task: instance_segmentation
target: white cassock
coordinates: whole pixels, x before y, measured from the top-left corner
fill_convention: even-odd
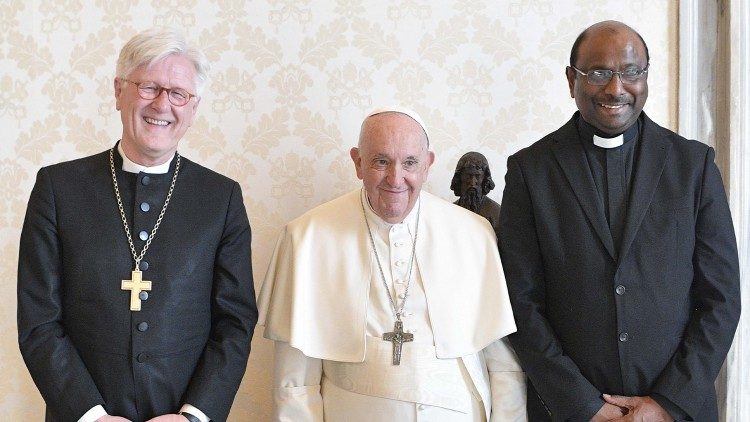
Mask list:
[[[274,395],[274,421],[379,421],[526,421],[526,380],[515,355],[503,338],[516,330],[496,244],[494,231],[484,218],[423,191],[418,203],[401,224],[389,224],[376,215],[365,198],[365,210],[389,290],[387,294],[366,228],[362,207],[365,190],[357,190],[315,208],[287,224],[279,238],[258,299],[260,315],[259,324],[265,326],[265,337],[275,341]],[[402,344],[401,365],[392,365],[393,345],[381,337],[394,329],[394,318],[387,295],[397,298],[397,306],[403,299],[408,283],[409,291],[402,318],[405,331],[413,333],[415,341]],[[416,251],[410,284],[407,280],[415,232]]]

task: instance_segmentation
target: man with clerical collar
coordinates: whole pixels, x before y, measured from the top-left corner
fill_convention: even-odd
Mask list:
[[[645,42],[633,29],[620,22],[606,21],[590,26],[575,40],[566,72],[569,87],[579,111],[561,128],[509,158],[501,210],[499,245],[519,331],[509,337],[529,378],[528,410],[531,421],[669,421],[673,420],[718,421],[714,383],[732,341],[740,313],[738,256],[730,212],[712,147],[686,139],[652,122],[642,110],[648,94],[649,55]]]
[[[516,330],[492,228],[484,218],[421,190],[434,158],[424,123],[414,111],[399,107],[390,107],[370,112],[362,124],[358,146],[349,152],[363,187],[313,209],[287,224],[280,236],[259,295],[260,325],[265,325],[265,336],[275,341],[274,398],[274,421],[351,421],[366,422],[434,420],[447,421],[526,420],[524,375],[503,337]]]
[[[46,421],[225,421],[244,372],[257,317],[250,259],[250,229],[239,184],[177,154],[178,144],[194,119],[209,66],[205,56],[175,31],[152,29],[135,35],[123,48],[118,59],[113,91],[122,122],[122,139],[107,151],[89,157],[41,168],[30,198],[20,242],[18,281],[18,320],[19,344],[24,360],[47,405]]]
[[[486,195],[495,187],[486,157],[481,153],[472,151],[464,154],[458,161],[450,187],[454,194],[460,198],[453,203],[487,218],[496,233],[499,228],[500,205]]]

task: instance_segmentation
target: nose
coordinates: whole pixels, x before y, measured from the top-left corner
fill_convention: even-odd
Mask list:
[[[624,89],[620,74],[616,72],[604,87],[606,93],[612,95],[616,96],[624,92]]]
[[[169,100],[168,92],[163,88],[160,93],[152,101],[151,105],[154,109],[159,110],[165,110],[170,108],[171,104]]]
[[[388,169],[387,168],[386,181],[389,186],[395,187],[400,185],[403,178],[403,170],[400,165],[394,163],[390,165]]]

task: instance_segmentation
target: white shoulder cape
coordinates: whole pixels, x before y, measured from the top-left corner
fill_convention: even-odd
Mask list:
[[[378,270],[370,245],[360,203],[359,189],[317,207],[288,223],[280,235],[259,294],[258,303],[260,315],[258,324],[265,327],[265,338],[286,342],[309,357],[346,362],[363,362],[365,355],[365,334],[370,281]],[[423,191],[418,242],[416,248],[416,261],[423,281],[438,358],[455,358],[472,354],[516,330],[493,229],[484,218]]]

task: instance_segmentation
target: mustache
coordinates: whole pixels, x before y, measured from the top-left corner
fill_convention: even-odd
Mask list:
[[[634,98],[626,93],[623,94],[618,96],[606,95],[606,94],[596,98],[595,100],[600,103],[632,103]]]
[[[469,188],[459,197],[458,204],[460,206],[474,212],[478,212],[482,198],[482,195],[478,189],[472,187]]]

